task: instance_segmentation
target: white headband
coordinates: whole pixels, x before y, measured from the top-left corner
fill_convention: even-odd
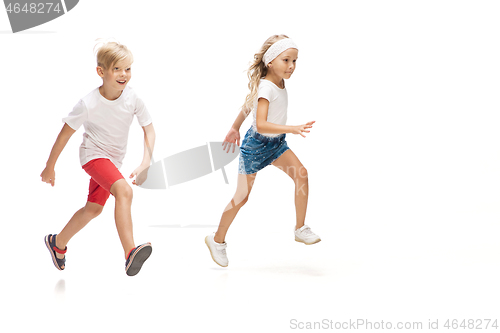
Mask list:
[[[286,50],[292,48],[298,49],[297,45],[289,38],[284,38],[273,44],[271,46],[266,52],[263,57],[263,60],[266,66],[280,54]]]

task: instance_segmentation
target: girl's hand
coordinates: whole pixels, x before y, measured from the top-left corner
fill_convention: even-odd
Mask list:
[[[137,177],[132,182],[133,185],[141,185],[146,181],[148,173],[149,167],[149,166],[140,164],[142,165],[135,169],[129,177],[130,178]]]
[[[52,187],[55,185],[55,171],[54,169],[50,167],[46,167],[42,172],[40,176],[41,176],[43,182],[50,183]]]
[[[316,121],[311,121],[307,123],[302,125],[294,126],[293,125],[291,134],[299,134],[303,137],[305,138],[305,135],[302,133],[310,133],[310,131],[308,129],[312,128],[312,124],[316,123],[314,122]]]
[[[230,148],[233,147],[232,151],[234,154],[235,150],[235,144],[240,145],[240,136],[239,131],[235,129],[232,127],[226,136],[225,140],[222,144],[223,146],[223,150],[228,150],[225,152],[229,153]]]

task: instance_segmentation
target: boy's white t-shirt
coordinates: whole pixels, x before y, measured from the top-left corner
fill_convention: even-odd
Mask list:
[[[253,121],[252,125],[256,132],[256,119],[258,99],[260,98],[264,98],[269,101],[269,104],[267,120],[268,122],[280,125],[286,125],[287,117],[287,113],[288,99],[287,92],[285,88],[281,89],[271,81],[265,79],[261,79],[259,84],[258,93],[256,100],[254,103],[253,114]],[[275,137],[281,134],[272,134],[260,133],[260,134],[271,137]]]
[[[97,88],[81,99],[74,107],[72,111],[67,117],[63,118],[63,122],[69,125],[72,129],[76,130],[83,124],[85,131],[83,135],[83,141],[80,147],[80,162],[82,166],[94,159],[101,158],[108,158],[119,170],[126,152],[129,130],[135,114],[137,117],[138,121],[141,126],[147,126],[153,121],[143,102],[136,94],[133,89],[127,86],[117,100],[108,100],[102,96]]]

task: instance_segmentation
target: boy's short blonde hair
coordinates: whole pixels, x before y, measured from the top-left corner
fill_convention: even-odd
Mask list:
[[[97,56],[97,65],[106,69],[111,67],[118,62],[127,58],[132,64],[133,60],[133,56],[131,52],[125,45],[114,42],[105,42],[104,44],[98,47]]]

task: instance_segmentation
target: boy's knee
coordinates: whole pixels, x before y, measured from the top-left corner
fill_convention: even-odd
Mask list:
[[[121,199],[130,200],[130,202],[133,198],[133,191],[131,187],[127,184],[127,185],[120,189],[118,195],[118,197],[123,198]]]
[[[133,191],[129,184],[125,182],[116,182],[112,187],[112,192],[116,199],[126,200],[130,200],[131,201],[133,197]]]
[[[91,203],[93,204],[87,204],[84,209],[85,214],[91,219],[92,219],[100,215],[103,209],[103,206],[100,205],[95,203]]]

